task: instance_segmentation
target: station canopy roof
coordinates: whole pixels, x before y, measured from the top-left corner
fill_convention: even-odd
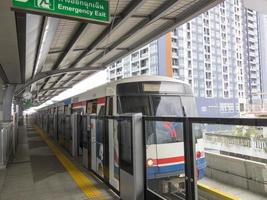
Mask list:
[[[4,6],[0,10],[0,22],[1,26],[9,26],[4,30],[0,30],[0,36],[6,35],[7,39],[1,37],[0,44],[8,46],[8,42],[13,43],[12,49],[8,50],[4,48],[0,49],[1,76],[5,78],[5,83],[15,83],[19,84],[16,91],[16,95],[20,96],[26,91],[31,91],[34,97],[40,103],[49,99],[75,84],[77,82],[97,71],[105,68],[106,66],[119,58],[128,54],[157,38],[221,2],[223,0],[110,0],[110,23],[106,24],[101,24],[87,23],[79,21],[74,21],[46,16],[36,15],[10,11],[11,4],[9,0],[4,0]],[[13,25],[7,25],[7,22]]]

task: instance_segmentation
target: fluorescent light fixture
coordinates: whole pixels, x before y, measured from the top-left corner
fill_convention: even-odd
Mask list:
[[[52,99],[52,100],[57,101],[61,101],[65,99],[69,98],[82,93],[86,92],[86,91],[101,85],[107,83],[107,71],[105,70],[98,72],[82,81],[76,84],[71,88],[61,93],[57,96],[53,98]]]

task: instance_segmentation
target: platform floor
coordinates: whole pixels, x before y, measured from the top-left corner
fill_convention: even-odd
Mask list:
[[[111,192],[105,185],[84,169],[82,169],[80,163],[72,158],[63,150],[61,150],[76,167],[93,183],[95,188],[99,191],[97,192],[102,195],[91,199],[84,193],[66,170],[45,142],[31,125],[28,124],[19,128],[19,141],[17,153],[12,161],[8,165],[6,169],[0,170],[0,200],[75,200],[98,199],[118,199],[118,197]]]
[[[204,184],[210,187],[218,190],[229,194],[234,196],[240,199],[241,200],[267,200],[267,196],[263,196],[259,194],[256,194],[250,191],[240,188],[225,184],[209,178],[206,177],[200,180],[199,179],[199,183]]]

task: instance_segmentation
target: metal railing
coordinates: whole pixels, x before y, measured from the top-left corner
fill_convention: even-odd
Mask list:
[[[208,141],[213,142],[226,144],[233,145],[242,146],[251,148],[264,149],[267,147],[267,139],[265,138],[244,137],[238,136],[224,135],[211,133],[206,133],[205,135],[205,139]]]
[[[13,129],[13,125],[10,121],[10,123],[1,123],[0,126],[0,169],[3,168],[5,168],[12,153],[14,148],[13,148],[15,140],[14,141],[15,135],[15,130]]]

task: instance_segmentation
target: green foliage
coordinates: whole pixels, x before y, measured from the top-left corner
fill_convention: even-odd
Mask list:
[[[255,136],[253,137],[257,136],[258,132],[255,127],[251,127],[247,128],[245,135],[247,137],[248,137]]]
[[[243,135],[243,128],[241,127],[236,127],[235,133],[235,137],[236,136],[242,137]]]
[[[261,131],[255,127],[236,127],[235,130],[235,134],[234,134],[235,136],[244,137],[257,137],[261,136]]]

